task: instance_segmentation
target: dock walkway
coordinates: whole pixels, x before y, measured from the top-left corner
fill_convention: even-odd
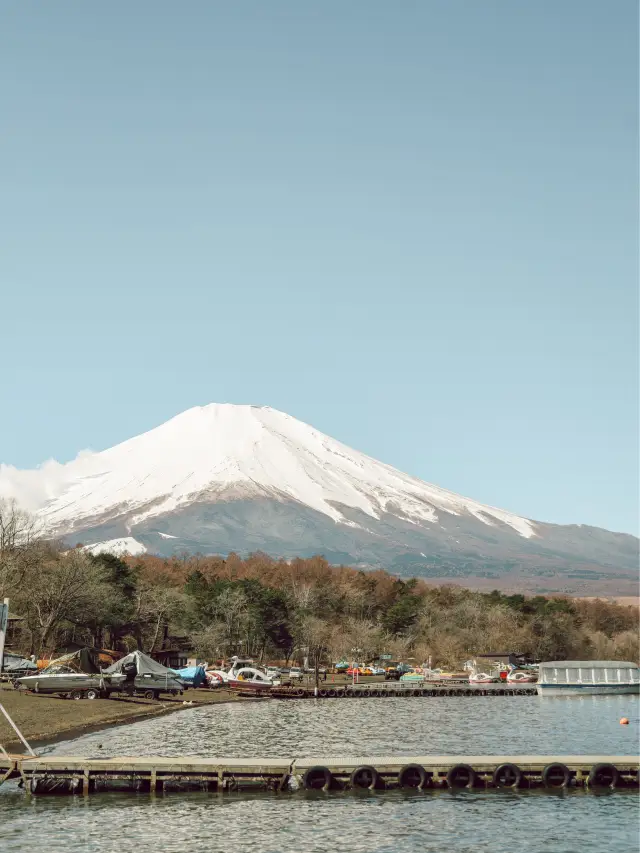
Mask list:
[[[316,695],[314,686],[304,685],[289,685],[272,688],[268,693],[269,697],[281,699],[325,698],[411,697],[437,697],[448,696],[471,697],[502,696],[532,696],[537,695],[536,685],[514,686],[498,683],[494,684],[472,685],[461,683],[422,683],[400,682],[340,684],[321,682]]]
[[[17,778],[28,794],[87,794],[104,791],[147,792],[152,794],[174,791],[206,791],[210,792],[324,790],[368,789],[381,791],[402,788],[422,790],[513,788],[541,788],[546,789],[581,788],[618,790],[638,787],[640,758],[636,756],[571,755],[563,756],[457,756],[276,758],[120,757],[36,756],[0,755],[0,783]]]

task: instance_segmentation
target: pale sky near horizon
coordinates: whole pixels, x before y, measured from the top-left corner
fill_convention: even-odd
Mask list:
[[[322,2],[111,1],[108,5],[65,0],[44,4],[7,0],[0,11],[1,139],[0,182],[0,462],[25,468],[53,457],[66,462],[83,448],[102,449],[155,426],[190,406],[216,402],[248,402],[273,406],[388,464],[452,490],[542,521],[589,524],[638,533],[638,14],[635,2],[448,0]]]

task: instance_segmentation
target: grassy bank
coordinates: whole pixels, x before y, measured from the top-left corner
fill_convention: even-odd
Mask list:
[[[228,690],[220,689],[215,691],[201,690],[187,690],[182,697],[166,697],[159,701],[125,697],[108,699],[74,701],[51,696],[31,694],[2,685],[0,689],[0,701],[32,747],[41,746],[60,740],[64,740],[103,728],[133,722],[141,719],[207,705],[242,700]],[[23,752],[24,748],[3,715],[0,714],[0,742],[7,751]],[[193,703],[187,706],[184,702]]]

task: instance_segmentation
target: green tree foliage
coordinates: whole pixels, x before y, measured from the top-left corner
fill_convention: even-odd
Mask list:
[[[369,573],[343,566],[330,567],[322,557],[284,561],[257,552],[244,560],[234,553],[225,558],[182,555],[166,559],[146,555],[138,558],[119,558],[109,555],[92,556],[80,548],[65,551],[30,538],[5,541],[3,575],[13,612],[23,616],[22,652],[54,651],[71,641],[124,650],[137,647],[150,652],[170,644],[170,637],[181,636],[201,656],[210,660],[238,653],[264,658],[308,660],[369,657],[385,652],[399,658],[432,659],[433,665],[456,666],[475,654],[515,651],[540,659],[579,658],[638,659],[638,610],[604,601],[552,596],[476,592],[453,586],[430,586],[420,580],[401,580],[381,570]],[[29,519],[19,520],[30,531]]]

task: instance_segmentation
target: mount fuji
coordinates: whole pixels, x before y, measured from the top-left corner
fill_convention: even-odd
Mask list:
[[[102,452],[84,452],[66,465],[51,461],[29,472],[0,464],[0,497],[13,498],[21,507],[37,513],[47,535],[72,543],[82,542],[96,552],[173,554],[184,552],[217,553],[263,551],[281,558],[322,554],[330,561],[388,570],[397,574],[457,581],[472,586],[586,594],[637,595],[638,540],[632,536],[579,525],[562,526],[539,522],[466,498],[410,476],[346,446],[292,417],[268,407],[215,404],[189,409],[156,428]]]

